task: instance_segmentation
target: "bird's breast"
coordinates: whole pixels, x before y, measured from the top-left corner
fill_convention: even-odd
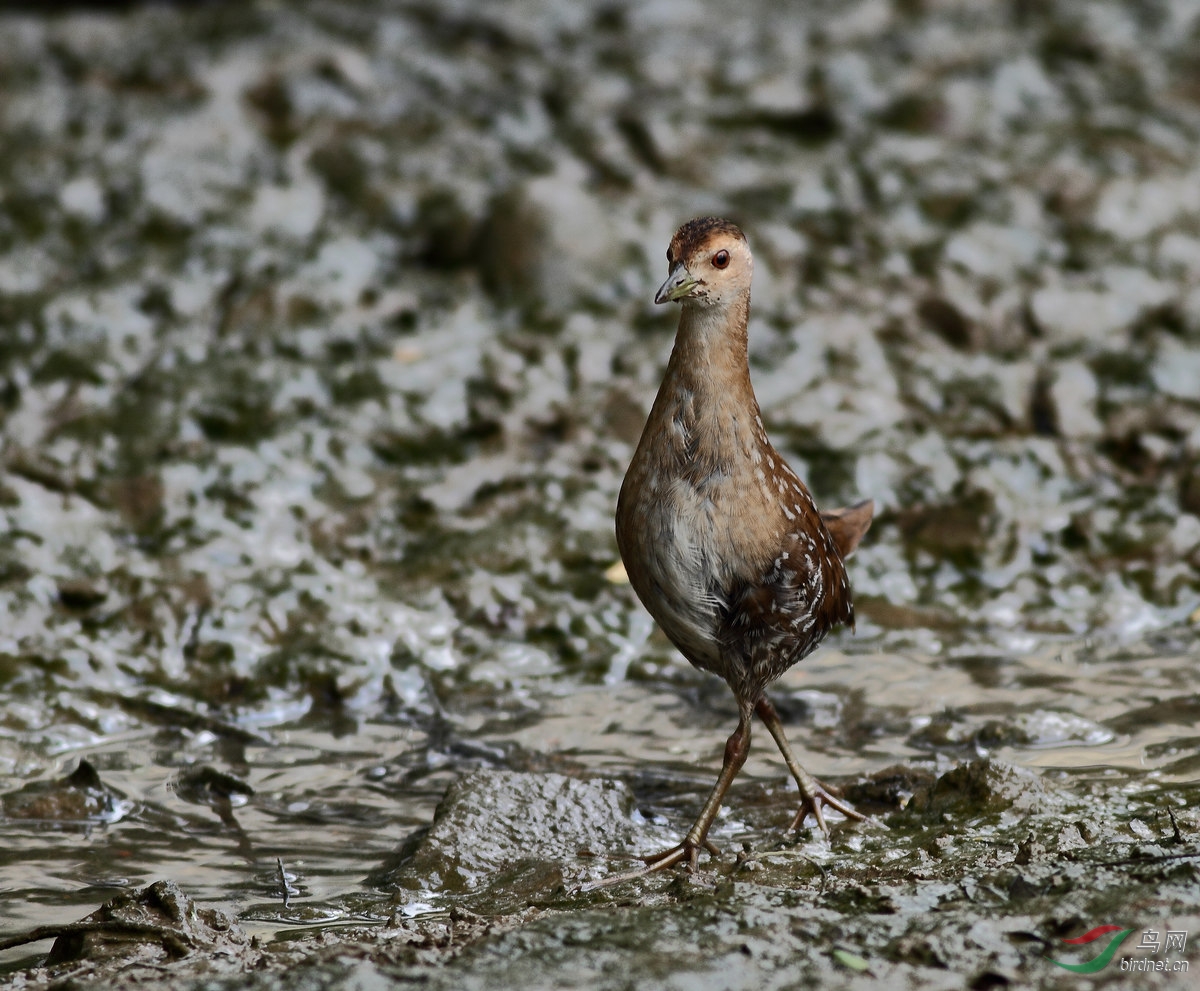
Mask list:
[[[770,566],[770,555],[759,546],[770,544],[770,538],[763,539],[765,517],[754,487],[746,488],[745,466],[736,463],[737,447],[710,445],[696,425],[674,417],[672,429],[655,433],[660,443],[640,446],[627,474],[618,504],[617,523],[618,545],[632,586],[645,606],[668,636],[694,665],[724,675],[721,630],[727,606],[724,591],[733,585],[735,572],[761,571]],[[768,535],[777,528],[767,523]]]

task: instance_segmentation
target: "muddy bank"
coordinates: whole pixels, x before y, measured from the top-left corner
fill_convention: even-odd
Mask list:
[[[635,813],[637,789],[550,773],[476,772],[452,787],[429,830],[418,835],[372,883],[394,895],[376,904],[377,923],[284,933],[268,944],[251,938],[226,915],[197,907],[170,883],[122,896],[57,937],[44,966],[19,978],[21,987],[100,978],[130,987],[167,973],[190,988],[354,987],[416,982],[433,987],[691,988],[698,987],[790,988],[816,981],[839,987],[1061,987],[1068,966],[1089,973],[1092,987],[1127,987],[1130,968],[1160,962],[1164,969],[1147,975],[1149,986],[1171,987],[1189,963],[1185,942],[1200,920],[1195,910],[1200,864],[1196,785],[1131,792],[1102,776],[1044,779],[1028,771],[987,759],[967,762],[940,776],[895,766],[846,790],[873,818],[867,825],[836,825],[830,842],[804,834],[788,839],[766,824],[780,813],[780,796],[761,794],[732,838],[738,853],[707,864],[696,874],[666,873],[591,895],[580,892],[580,879],[596,876],[596,849],[640,851],[663,843],[663,827]],[[1114,918],[1125,932],[1082,948],[1066,942]],[[1113,940],[1120,955],[1104,968],[1088,967]],[[1183,947],[1163,946],[1165,932],[1183,933]],[[1129,936],[1155,933],[1153,950]]]

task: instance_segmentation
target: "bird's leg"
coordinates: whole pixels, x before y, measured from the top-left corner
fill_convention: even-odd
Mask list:
[[[698,818],[681,842],[668,850],[644,858],[646,867],[583,885],[581,890],[588,891],[621,883],[685,862],[691,871],[697,870],[699,853],[702,848],[714,855],[718,853],[717,848],[707,839],[707,835],[720,809],[723,800],[732,782],[744,764],[750,748],[752,710],[747,706],[742,706],[738,726],[726,743],[721,772]]]
[[[675,863],[686,857],[691,870],[697,870],[699,850],[703,847],[716,854],[716,849],[706,838],[719,810],[722,802],[732,782],[743,766],[749,752],[751,737],[751,719],[748,711],[742,714],[737,728],[727,741],[724,753],[722,768],[717,781],[698,817],[680,845],[665,852],[646,858],[648,864],[657,867]]]
[[[800,806],[788,829],[792,831],[797,830],[809,813],[813,815],[818,826],[825,835],[829,836],[829,830],[821,810],[824,805],[830,806],[850,818],[866,821],[866,817],[845,801],[830,794],[822,784],[805,770],[797,761],[785,736],[783,726],[775,707],[764,694],[755,706],[755,711],[775,741],[790,772],[797,782],[801,797]]]

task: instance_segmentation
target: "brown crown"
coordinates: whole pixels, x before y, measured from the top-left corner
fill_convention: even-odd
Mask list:
[[[709,240],[716,233],[726,234],[746,242],[745,235],[738,226],[727,220],[715,217],[704,217],[691,220],[680,227],[673,236],[667,254],[668,261],[673,266],[678,260],[689,258]]]

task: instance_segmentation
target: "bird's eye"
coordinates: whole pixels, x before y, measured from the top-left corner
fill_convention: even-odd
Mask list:
[[[727,267],[730,261],[730,256],[728,251],[723,249],[714,254],[712,261],[713,266],[719,269],[723,269]]]

